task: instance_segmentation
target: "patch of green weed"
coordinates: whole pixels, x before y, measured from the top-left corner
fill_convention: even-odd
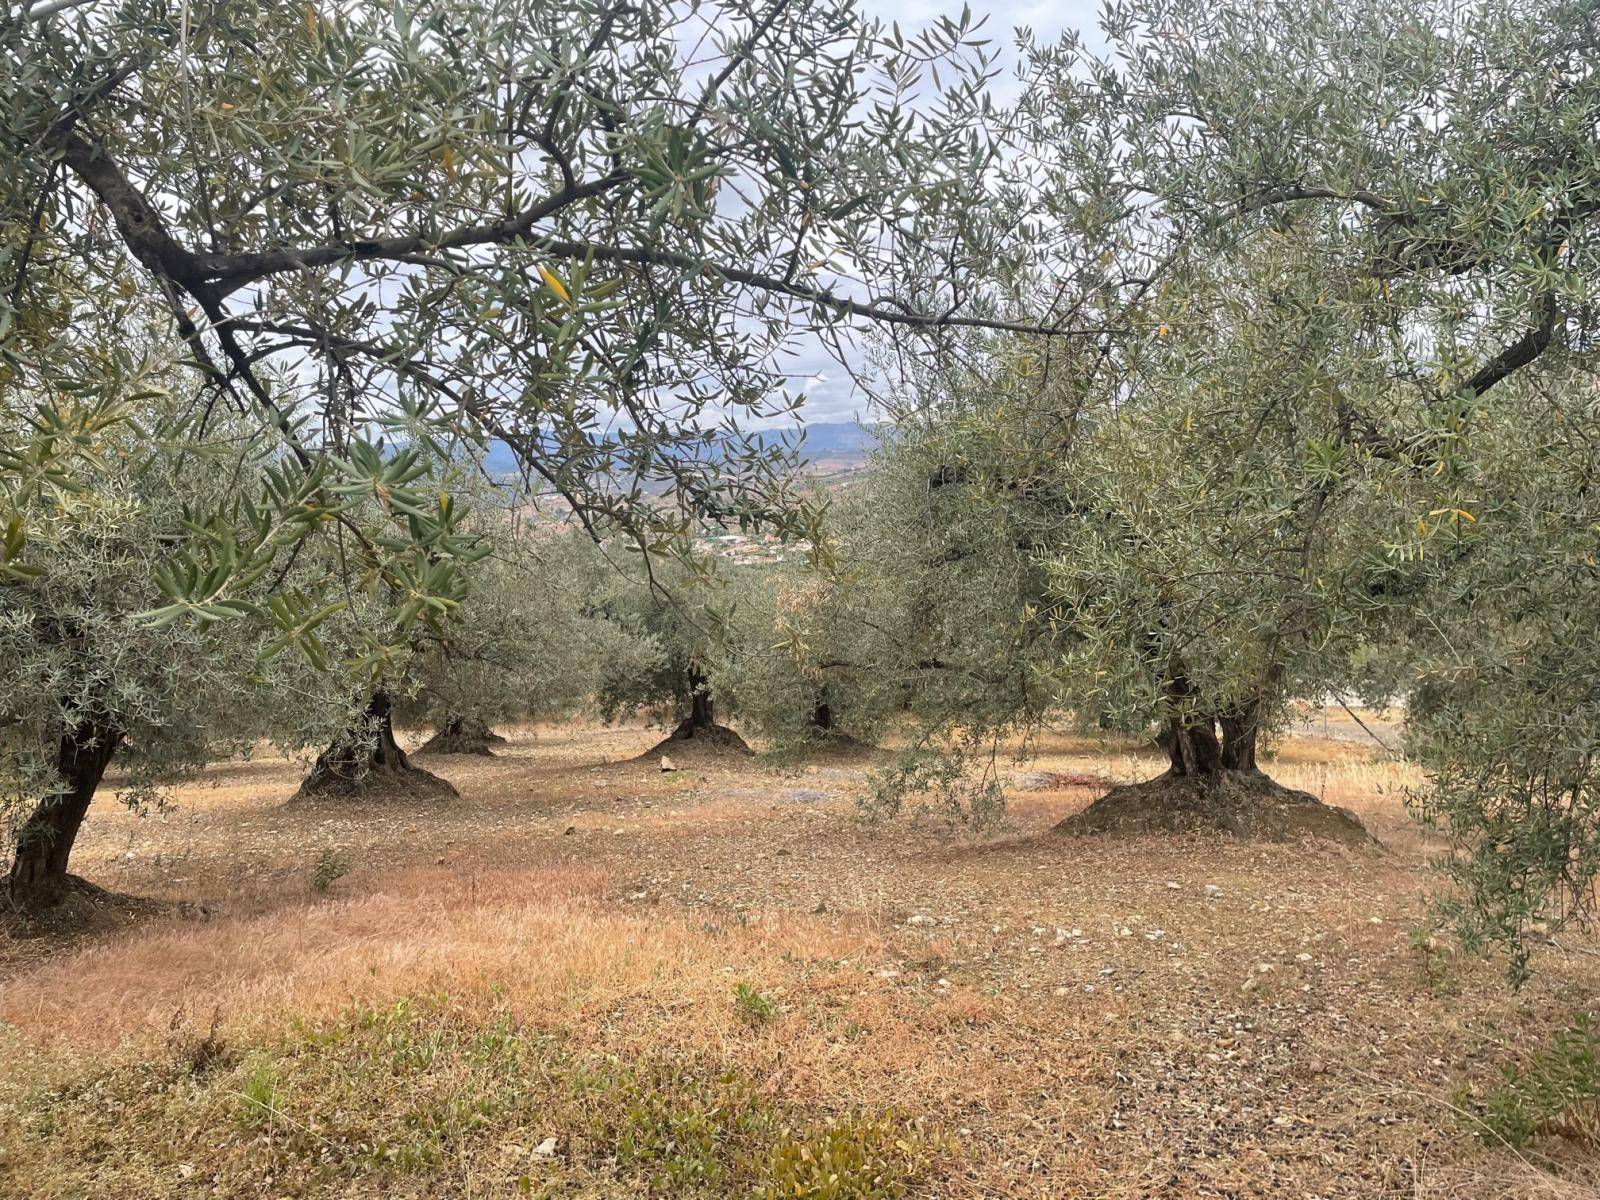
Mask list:
[[[1539,1135],[1556,1134],[1600,1147],[1600,1031],[1588,1013],[1580,1013],[1569,1027],[1559,1032],[1535,1052],[1525,1065],[1507,1067],[1501,1079],[1487,1089],[1477,1107],[1480,1137],[1521,1148]]]

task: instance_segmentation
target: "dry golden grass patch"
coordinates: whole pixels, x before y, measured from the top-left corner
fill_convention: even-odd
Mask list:
[[[809,1139],[832,1127],[882,1129],[888,1146],[926,1137],[929,1160],[956,1161],[945,1135],[898,1112],[908,1094],[918,1115],[949,1102],[1001,1105],[1035,1075],[1015,1030],[980,993],[908,990],[877,973],[881,944],[807,915],[775,914],[727,928],[705,927],[672,912],[629,910],[603,900],[604,880],[593,872],[491,872],[466,883],[439,870],[399,871],[370,894],[204,924],[155,923],[130,942],[95,946],[55,959],[0,988],[0,1012],[17,1058],[0,1096],[13,1123],[0,1134],[5,1179],[47,1195],[177,1196],[197,1177],[226,1195],[250,1195],[265,1171],[290,1195],[336,1195],[354,1180],[382,1179],[389,1195],[514,1187],[530,1170],[526,1155],[503,1150],[586,1127],[549,1093],[589,1079],[595,1064],[651,1064],[649,1108],[704,1104],[717,1115],[735,1102],[760,1109],[739,1119],[787,1131],[807,1111]],[[559,1063],[517,1061],[516,1070],[554,1072],[490,1119],[471,1114],[468,1092],[487,1085],[475,1064],[484,1030],[514,1030],[520,1047],[560,1044]],[[427,1055],[443,1074],[374,1068],[375,1050],[358,1039],[352,1061],[307,1067],[307,1047],[346,1046],[351,1024],[387,1028],[381,1051]],[[573,1194],[631,1194],[639,1177],[607,1175],[613,1165],[603,1153]],[[605,1088],[643,1087],[633,1076],[602,1074]],[[737,996],[741,984],[766,1002],[756,1016]],[[412,1111],[417,1088],[432,1098],[426,1120]],[[332,1168],[316,1143],[338,1139]],[[781,1096],[786,1116],[764,1115]],[[391,1110],[412,1113],[392,1129]]]

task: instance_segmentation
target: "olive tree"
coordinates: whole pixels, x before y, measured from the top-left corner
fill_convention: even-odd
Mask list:
[[[1347,328],[1344,311],[1325,302],[1342,277],[1308,232],[1290,227],[1189,265],[1162,286],[1184,294],[1186,319],[1120,351],[1118,369],[1097,384],[1093,351],[1061,352],[1019,338],[993,341],[966,378],[949,373],[907,399],[904,432],[890,443],[886,465],[922,531],[875,539],[899,564],[875,572],[908,588],[902,603],[925,618],[948,609],[958,639],[983,652],[951,674],[952,654],[931,653],[923,691],[949,696],[941,722],[970,732],[980,717],[998,731],[1033,727],[1064,712],[1097,726],[1137,733],[1159,727],[1169,769],[1159,780],[1114,791],[1070,824],[1077,830],[1205,825],[1275,837],[1301,832],[1360,838],[1354,820],[1276,785],[1259,767],[1258,742],[1284,722],[1293,699],[1318,699],[1372,682],[1365,666],[1384,637],[1397,572],[1386,547],[1409,517],[1420,470],[1394,476],[1393,448],[1373,446],[1345,406],[1347,390],[1365,387],[1369,412],[1414,421],[1415,397],[1385,378],[1381,336]],[[945,542],[940,554],[915,549],[931,535]]]
[[[1420,591],[1399,560],[1412,522],[1432,532],[1474,519],[1458,488],[1459,454],[1474,420],[1507,398],[1507,381],[1590,355],[1596,282],[1597,148],[1592,6],[1577,0],[1533,10],[1515,3],[1201,4],[1129,0],[1106,9],[1107,54],[1092,54],[1077,35],[1026,50],[1026,87],[1009,120],[1018,143],[1002,194],[1030,249],[1005,282],[1034,299],[1037,322],[1098,324],[1100,337],[1069,343],[961,335],[941,368],[897,393],[903,409],[931,410],[936,427],[994,425],[986,479],[951,461],[927,479],[965,478],[966,512],[1016,513],[1044,581],[1029,619],[1060,655],[1048,690],[1073,706],[1155,716],[1167,725],[1172,778],[1232,784],[1255,774],[1255,741],[1286,700],[1349,681],[1351,665]]]
[[[779,565],[751,575],[719,638],[712,642],[708,672],[711,690],[726,697],[742,719],[781,746],[863,732],[862,714],[856,702],[857,670],[864,665],[851,652],[853,592],[839,578],[808,561],[799,566]]]
[[[1433,777],[1415,798],[1423,819],[1450,835],[1454,851],[1441,861],[1457,886],[1442,912],[1473,947],[1503,946],[1515,979],[1526,978],[1533,951],[1566,925],[1592,918],[1600,869],[1600,797],[1595,776],[1600,713],[1593,632],[1597,611],[1596,429],[1600,392],[1591,370],[1525,374],[1508,394],[1518,402],[1480,413],[1457,455],[1457,498],[1475,519],[1415,530],[1406,550],[1430,583],[1407,630],[1417,649],[1418,672],[1408,700],[1407,738]]]
[[[327,600],[335,578],[348,596],[372,587],[405,593],[418,607],[395,623],[436,628],[461,588],[461,568],[476,551],[454,529],[460,513],[412,454],[386,456],[376,445],[352,437],[348,459],[303,466],[287,438],[206,395],[161,314],[127,281],[99,292],[78,264],[51,255],[31,269],[41,305],[15,312],[0,363],[0,504],[5,514],[0,555],[0,666],[10,683],[0,705],[7,839],[15,848],[5,890],[15,907],[48,910],[73,890],[68,868],[77,832],[107,768],[116,758],[129,802],[149,804],[158,783],[267,734],[323,736],[343,706],[318,629],[346,602]],[[394,639],[376,623],[355,643],[368,655]]]
[[[505,720],[550,718],[571,713],[595,698],[605,678],[645,678],[660,668],[661,651],[649,633],[631,623],[608,618],[598,599],[612,584],[612,570],[582,531],[541,526],[517,528],[508,518],[488,535],[494,550],[474,575],[473,591],[458,608],[443,637],[430,637],[410,666],[415,694],[401,708],[432,722],[436,730],[421,752],[488,754],[500,739],[491,726]]]
[[[812,554],[774,577],[753,607],[763,615],[735,645],[742,650],[724,670],[743,713],[782,740],[812,739],[827,730],[874,744],[893,736],[903,747],[875,777],[872,805],[880,811],[895,810],[911,792],[934,792],[950,816],[968,820],[994,814],[1001,796],[995,767],[1002,745],[1018,733],[1026,737],[1055,706],[1052,674],[1059,662],[1046,625],[1036,619],[1044,577],[1035,557],[1019,501],[1033,492],[1019,481],[1007,413],[986,384],[960,404],[952,390],[934,410],[926,391],[917,392],[916,407],[878,430],[881,441],[861,482],[831,503]],[[974,782],[960,769],[975,760],[985,765]]]
[[[119,766],[118,795],[137,808],[156,802],[158,785],[197,768],[208,756],[243,747],[260,734],[259,706],[314,707],[323,694],[261,657],[277,627],[263,619],[152,620],[146,615],[167,605],[171,581],[164,573],[173,545],[194,538],[193,512],[224,505],[238,486],[256,487],[270,465],[243,429],[223,419],[201,437],[169,389],[177,374],[159,342],[134,337],[83,345],[78,367],[84,388],[45,395],[8,387],[0,407],[8,444],[0,452],[0,499],[11,513],[0,554],[0,672],[8,682],[0,702],[0,818],[11,853],[4,898],[22,912],[41,913],[86,887],[67,870],[79,828],[112,760]],[[83,324],[104,332],[88,314]]]
[[[722,723],[735,707],[735,691],[716,669],[744,628],[743,607],[762,590],[762,569],[735,565],[695,549],[658,558],[625,543],[608,543],[594,549],[608,569],[593,602],[593,614],[617,626],[621,645],[643,644],[654,651],[647,659],[633,652],[602,662],[596,698],[602,716],[608,720],[643,713],[672,726],[666,744],[745,747],[741,738]]]
[[[8,559],[4,611],[0,615],[0,668],[8,682],[0,711],[0,749],[13,854],[5,885],[9,902],[24,911],[48,908],[64,899],[74,882],[67,869],[74,839],[110,762],[118,756],[127,769],[118,790],[134,805],[149,800],[151,781],[198,764],[212,748],[207,716],[253,664],[254,648],[232,622],[226,631],[186,623],[153,629],[131,618],[131,613],[160,602],[150,574],[163,555],[162,537],[181,529],[182,514],[172,500],[174,480],[166,470],[147,469],[128,479],[106,464],[107,469],[80,472],[75,481],[84,490],[64,492],[41,504],[29,503],[28,549]],[[114,456],[125,440],[103,423],[95,432]]]
[[[276,434],[303,473],[363,471],[351,447],[381,421],[419,439],[509,445],[530,488],[602,533],[619,524],[645,540],[678,534],[695,514],[731,523],[800,521],[782,498],[783,447],[742,433],[741,420],[791,411],[778,358],[797,335],[860,321],[926,329],[1011,321],[960,268],[990,240],[984,184],[997,160],[982,90],[991,68],[971,20],[942,20],[911,41],[860,17],[848,0],[721,0],[707,5],[511,0],[291,6],[257,0],[172,6],[145,0],[48,0],[0,17],[0,69],[10,82],[0,106],[0,346],[53,305],[60,272],[71,269],[86,290],[132,288],[165,309],[210,405],[233,405]],[[909,308],[893,290],[890,265],[911,250],[950,269],[926,306]],[[173,603],[213,606],[258,564],[242,558],[230,574],[203,570]],[[35,356],[34,373],[63,368],[58,345]],[[448,599],[449,577],[421,579]]]
[[[1510,941],[1516,970],[1525,968],[1527,930],[1586,910],[1594,877],[1587,660],[1576,639],[1589,620],[1583,583],[1590,528],[1584,511],[1600,291],[1600,71],[1596,71],[1595,6],[1586,0],[1365,3],[1320,7],[1296,3],[1193,5],[1130,0],[1106,10],[1114,53],[1097,59],[1072,38],[1032,53],[1033,75],[1015,116],[1033,148],[1014,190],[1036,185],[1035,229],[1069,240],[1085,230],[1107,255],[1100,289],[1066,297],[1116,316],[1090,373],[1123,381],[1154,344],[1181,333],[1218,284],[1192,264],[1280,240],[1326,277],[1304,302],[1308,327],[1338,320],[1346,347],[1282,402],[1312,418],[1300,493],[1314,505],[1326,486],[1348,502],[1321,510],[1334,557],[1360,568],[1336,609],[1322,602],[1332,571],[1241,593],[1224,626],[1238,632],[1283,595],[1307,595],[1311,652],[1326,646],[1327,679],[1343,671],[1351,634],[1391,639],[1422,673],[1411,705],[1414,744],[1433,774],[1419,807],[1456,839],[1448,867],[1462,886],[1453,909],[1469,939]],[[1179,504],[1150,518],[1189,563],[1200,536],[1247,486],[1228,481],[1199,509]],[[1260,678],[1258,653],[1227,663],[1222,679]],[[1257,443],[1253,417],[1238,411],[1240,448]],[[1314,691],[1319,663],[1296,654],[1311,670],[1288,693]],[[1304,502],[1276,521],[1289,531],[1310,511]],[[1272,621],[1252,638],[1264,648],[1283,625]],[[1188,441],[1162,448],[1174,458],[1191,454]],[[1181,467],[1159,455],[1156,469],[1169,475]]]

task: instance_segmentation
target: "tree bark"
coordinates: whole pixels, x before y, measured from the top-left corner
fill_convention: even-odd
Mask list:
[[[358,794],[375,782],[398,784],[412,791],[443,792],[454,796],[454,788],[442,779],[412,765],[395,739],[392,721],[392,700],[387,690],[379,688],[372,695],[359,720],[320,754],[299,790],[299,796],[348,796]]]
[[[819,688],[816,694],[811,714],[808,719],[808,727],[812,733],[831,733],[834,729],[834,723],[830,705],[827,698],[826,690]]]
[[[1222,769],[1257,773],[1256,749],[1259,724],[1259,702],[1253,701],[1228,710],[1218,717],[1218,723],[1222,731]]]
[[[59,740],[56,766],[62,787],[41,800],[18,833],[15,855],[6,882],[6,892],[13,907],[25,912],[37,912],[60,904],[72,883],[67,869],[74,842],[107,767],[122,741],[122,734],[108,724],[87,719]]]
[[[713,699],[709,689],[709,682],[701,671],[696,667],[691,666],[688,670],[687,677],[690,689],[691,710],[688,719],[679,727],[689,731],[685,736],[692,736],[692,731],[711,728],[715,724]]]
[[[1222,769],[1223,751],[1212,721],[1208,718],[1200,720],[1173,718],[1169,724],[1167,747],[1170,764],[1169,774],[1178,777],[1197,777],[1214,775]]]
[[[1225,770],[1257,774],[1256,749],[1261,703],[1259,697],[1253,697],[1218,713],[1170,717],[1163,743],[1170,760],[1169,776],[1181,778],[1213,778]],[[1194,697],[1194,688],[1182,673],[1174,673],[1167,682],[1167,695],[1179,704]]]
[[[467,754],[493,756],[492,746],[505,743],[507,739],[495,733],[483,719],[476,717],[467,717],[456,714],[448,717],[439,725],[434,735],[417,750],[418,754],[429,753]]]

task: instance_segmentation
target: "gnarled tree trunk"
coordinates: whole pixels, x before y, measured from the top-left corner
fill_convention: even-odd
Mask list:
[[[396,792],[416,796],[456,796],[454,787],[430,772],[412,765],[394,737],[392,718],[392,701],[386,689],[379,689],[371,695],[368,705],[353,726],[322,751],[295,798],[334,797],[348,798],[374,791]]]
[[[709,680],[696,666],[689,666],[686,675],[689,691],[690,713],[678,723],[668,740],[677,741],[692,739],[716,729],[713,698],[709,689]]]
[[[696,667],[689,670],[689,681],[691,689],[691,711],[688,719],[690,726],[696,729],[707,729],[715,725],[714,704],[707,679]]]
[[[1174,718],[1170,720],[1165,743],[1170,762],[1169,774],[1175,777],[1196,778],[1215,774],[1223,769],[1223,745],[1217,735],[1213,721],[1188,718]]]
[[[808,718],[808,729],[813,734],[831,734],[835,727],[831,708],[825,688],[817,688],[811,713]]]
[[[15,856],[6,880],[6,892],[11,905],[24,912],[39,912],[60,904],[76,882],[67,869],[74,842],[106,769],[122,740],[122,735],[108,724],[88,719],[60,738],[57,753],[57,770],[61,783],[60,789],[42,799],[18,832]]]
[[[506,738],[493,732],[484,719],[453,714],[440,724],[434,735],[418,749],[417,753],[471,754],[485,756],[493,756],[492,746],[505,744]]]
[[[1216,721],[1222,732],[1221,763],[1223,769],[1242,772],[1257,772],[1256,749],[1259,724],[1259,702],[1253,702],[1237,706],[1219,715]]]
[[[1187,715],[1170,719],[1161,741],[1170,761],[1167,772],[1152,780],[1117,787],[1056,827],[1066,833],[1214,830],[1242,836],[1281,840],[1303,836],[1323,837],[1352,844],[1372,840],[1356,818],[1346,810],[1324,804],[1308,793],[1283,787],[1260,770],[1256,758],[1261,703],[1252,700],[1217,714]],[[1193,694],[1186,680],[1177,675],[1169,684],[1169,695],[1178,700],[1189,700]]]
[[[1259,773],[1256,755],[1258,724],[1258,706],[1253,703],[1233,708],[1215,717],[1172,719],[1161,741],[1169,756],[1171,776],[1198,778],[1213,776],[1225,771]]]

